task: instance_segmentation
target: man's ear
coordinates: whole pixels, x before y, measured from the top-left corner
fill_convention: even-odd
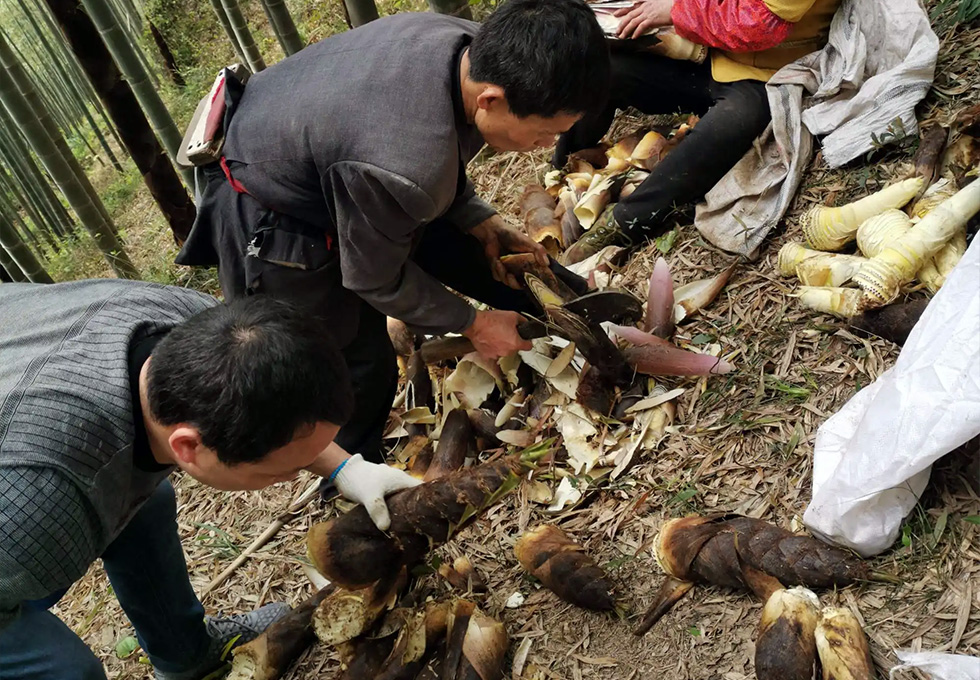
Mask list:
[[[483,88],[482,92],[478,95],[476,101],[478,108],[488,111],[492,108],[498,107],[502,104],[506,105],[506,96],[503,88],[497,85],[490,84],[486,84]]]
[[[203,446],[199,431],[195,427],[187,425],[181,425],[174,429],[169,438],[169,444],[177,459],[184,465],[195,466],[197,462],[198,452]]]

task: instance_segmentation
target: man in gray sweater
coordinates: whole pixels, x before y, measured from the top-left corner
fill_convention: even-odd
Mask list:
[[[95,280],[53,285],[0,284],[0,679],[106,680],[102,666],[82,641],[49,610],[100,556],[114,590],[160,680],[197,680],[221,666],[231,644],[248,641],[289,609],[277,603],[243,615],[207,618],[190,584],[177,529],[175,494],[167,478],[176,468],[209,486],[227,490],[259,489],[295,477],[303,468],[332,478],[341,494],[365,505],[380,528],[388,528],[385,494],[419,483],[401,471],[350,456],[331,442],[351,411],[351,387],[341,355],[325,337],[330,334],[322,320],[265,295],[218,306],[211,297],[186,289],[118,280]]]
[[[419,333],[457,332],[468,336],[481,354],[495,358],[530,346],[515,330],[521,313],[532,309],[498,259],[509,252],[534,252],[545,265],[545,250],[511,227],[477,196],[464,168],[485,143],[498,150],[529,150],[550,146],[587,111],[604,103],[610,64],[604,38],[591,10],[580,0],[508,0],[482,24],[436,14],[399,14],[324,40],[251,77],[230,117],[222,162],[205,169],[197,222],[177,261],[191,266],[216,264],[226,299],[261,293],[296,301],[327,320],[354,379],[355,412],[337,437],[338,445],[381,461],[381,438],[398,379],[394,354],[386,332],[385,315],[402,320]],[[480,312],[456,292],[497,308]]]

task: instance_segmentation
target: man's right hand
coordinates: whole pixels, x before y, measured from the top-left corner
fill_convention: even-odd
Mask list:
[[[519,350],[531,350],[531,343],[520,336],[517,330],[517,324],[524,320],[518,312],[492,310],[490,311],[477,311],[474,321],[462,334],[470,339],[478,353],[487,358],[492,359],[511,354]]]

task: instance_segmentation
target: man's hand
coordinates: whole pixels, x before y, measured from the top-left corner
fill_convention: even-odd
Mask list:
[[[534,253],[539,263],[544,266],[548,266],[548,256],[546,250],[539,244],[511,227],[498,215],[494,215],[471,229],[470,233],[480,241],[483,246],[491,267],[492,274],[495,279],[515,289],[521,289],[521,285],[513,275],[508,272],[500,260],[500,256],[512,253]]]
[[[671,12],[674,0],[641,0],[630,7],[617,10],[613,15],[621,18],[617,33],[617,37],[621,39],[633,39],[638,38],[652,29],[672,25]]]
[[[519,350],[530,350],[532,346],[530,342],[521,337],[517,330],[517,325],[524,319],[519,313],[511,311],[493,311],[477,311],[474,321],[470,327],[464,330],[462,334],[471,340],[477,352],[486,358],[493,359],[511,354]]]
[[[421,481],[401,471],[384,464],[378,464],[366,461],[359,453],[347,460],[333,481],[341,495],[350,500],[364,505],[370,517],[379,530],[386,531],[392,523],[384,497],[391,493],[418,485]]]

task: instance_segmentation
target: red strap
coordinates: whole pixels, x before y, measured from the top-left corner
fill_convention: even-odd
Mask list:
[[[220,160],[220,166],[230,186],[238,193],[248,194],[249,193],[242,183],[235,179],[233,177],[228,166],[226,158],[223,155]]]

